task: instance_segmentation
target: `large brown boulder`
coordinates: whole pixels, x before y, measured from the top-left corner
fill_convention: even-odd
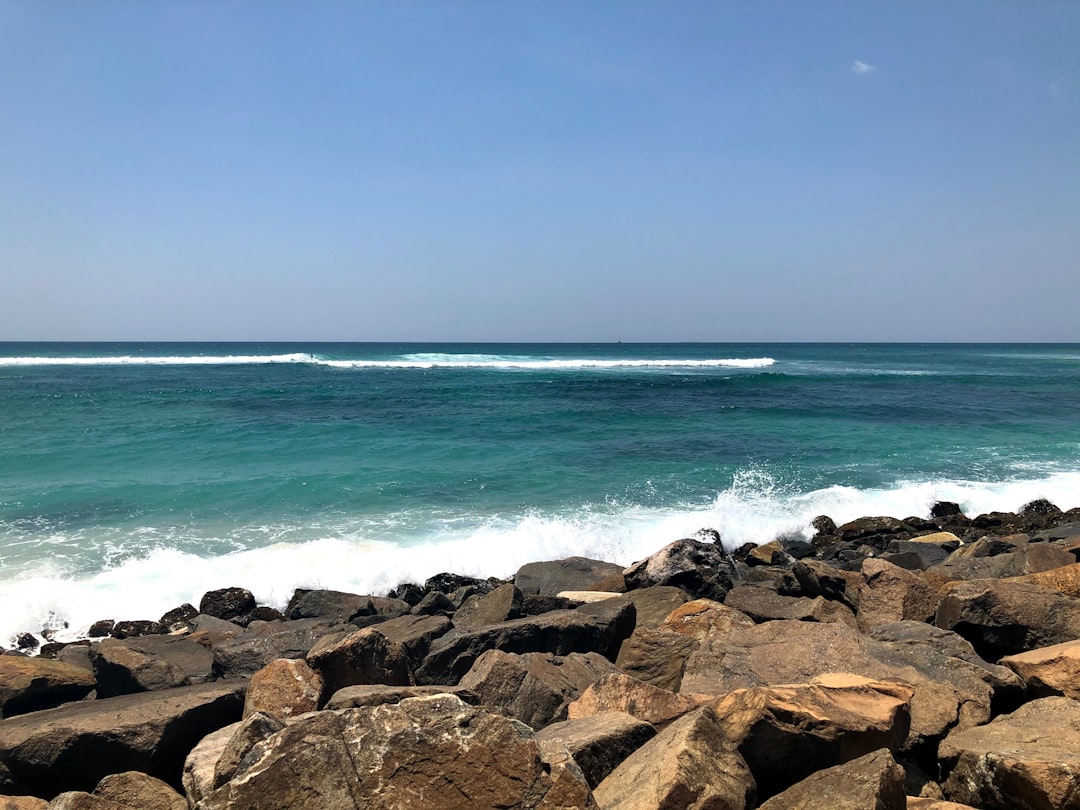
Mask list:
[[[656,729],[648,723],[621,712],[607,712],[602,714],[554,723],[537,732],[537,738],[542,744],[553,743],[565,746],[580,768],[589,786],[594,788],[631,754],[656,734]]]
[[[962,547],[945,560],[934,566],[932,570],[954,580],[965,580],[1018,577],[1047,571],[1076,563],[1076,558],[1066,550],[1046,543],[1027,543],[1014,547],[1015,550],[997,554],[981,553],[981,546],[1004,545],[1006,539],[986,538],[977,543]]]
[[[1059,695],[1080,701],[1080,639],[1037,649],[1002,658],[999,663],[1015,671],[1025,681],[1029,698],[1037,698]]]
[[[731,563],[722,545],[718,543],[706,543],[689,537],[669,544],[649,557],[627,568],[623,573],[628,590],[663,585],[679,587],[695,598],[707,598],[722,601],[732,586]]]
[[[286,614],[289,619],[308,619],[315,618],[334,623],[345,623],[354,617],[371,613],[371,597],[369,596],[331,590],[318,589],[314,590],[296,590],[286,609]]]
[[[567,717],[567,706],[603,675],[617,671],[610,661],[595,653],[573,653],[567,656],[559,656],[548,653],[528,653],[519,655],[491,649],[480,656],[458,685],[474,694],[481,705],[522,722],[536,730]]]
[[[728,743],[739,750],[754,776],[760,799],[773,796],[817,771],[883,748],[897,752],[906,739],[910,724],[909,706],[913,691],[909,686],[890,681],[875,681],[843,672],[821,676],[810,683],[738,690],[710,704],[724,728]]]
[[[187,801],[167,783],[136,770],[105,776],[93,791],[94,796],[128,807],[140,810],[188,810]]]
[[[536,594],[554,596],[563,591],[585,591],[596,590],[623,591],[622,567],[608,562],[577,556],[559,560],[527,563],[516,572],[513,583],[524,596]]]
[[[463,628],[480,627],[518,618],[522,615],[522,593],[515,585],[507,583],[487,593],[475,594],[467,598],[455,613],[453,619],[453,626]]]
[[[737,610],[750,617],[756,622],[780,620],[791,620],[817,622],[829,622],[838,621],[855,626],[855,617],[851,610],[840,603],[820,597],[805,597],[785,596],[770,588],[746,585],[733,588],[725,597],[724,604]]]
[[[543,752],[534,734],[524,724],[466,705],[450,694],[411,699],[397,704],[307,715],[255,746],[244,759],[233,779],[202,799],[202,810],[233,810],[278,807],[342,810],[362,807],[372,810],[450,810],[595,808],[587,783],[572,759]]]
[[[351,632],[341,631],[327,635],[314,645],[306,657],[307,663],[320,675],[327,696],[346,686],[364,684],[408,685],[414,683],[411,666],[404,646],[390,640],[378,630],[376,625]]]
[[[9,772],[8,790],[47,797],[74,790],[91,791],[105,775],[133,770],[147,773],[179,787],[184,758],[194,745],[207,734],[241,717],[244,682],[216,682],[207,684],[116,697],[90,702],[74,703],[13,718],[0,722],[0,762]]]
[[[665,621],[672,611],[689,601],[690,597],[683,589],[671,586],[655,586],[632,590],[626,593],[625,597],[634,604],[636,612],[636,620],[635,629],[655,628]]]
[[[688,696],[677,694],[636,679],[620,672],[604,675],[585,689],[581,696],[568,705],[567,714],[568,719],[580,719],[612,712],[624,713],[658,727],[698,707],[698,701]]]
[[[999,717],[987,725],[953,732],[941,744],[939,751],[943,772],[949,774],[942,787],[948,799],[990,810],[1060,810],[1080,808],[1080,702],[1064,697],[1048,697],[1026,704],[1013,713]]]
[[[330,631],[332,625],[320,619],[309,618],[291,621],[253,622],[244,630],[233,624],[231,630],[212,629],[198,630],[190,637],[213,650],[215,672],[225,677],[248,677],[278,658],[303,658],[319,639]]]
[[[50,659],[15,656],[0,656],[0,717],[9,717],[54,707],[69,701],[80,700],[95,688],[95,680],[92,674],[81,668]]]
[[[676,721],[635,751],[594,789],[595,800],[603,810],[684,810],[691,808],[718,810],[747,810],[754,807],[756,790],[753,777],[741,755],[727,744],[724,729],[711,708],[703,707]]]
[[[1080,600],[1046,588],[1018,580],[975,580],[950,584],[944,591],[937,612],[935,622],[938,627],[954,631],[970,641],[977,651],[988,660],[1080,638]]]
[[[120,640],[109,638],[91,645],[89,656],[97,682],[97,696],[103,698],[137,692],[171,688],[207,682],[213,677],[213,653],[208,648],[184,637],[150,635]]]
[[[324,690],[323,678],[302,659],[277,659],[253,675],[247,689],[243,715],[247,717],[258,710],[282,719],[316,710]]]
[[[860,594],[857,617],[859,627],[864,633],[879,625],[908,620],[931,622],[937,610],[939,596],[922,576],[883,560],[871,558],[863,562],[861,570],[864,581]]]
[[[28,796],[0,796],[0,810],[46,810],[48,803],[44,800],[36,797]]]
[[[779,592],[785,595],[815,597],[819,596],[842,603],[853,609],[857,609],[860,594],[864,581],[858,572],[843,570],[817,560],[804,559],[795,562],[788,576],[784,577],[780,584]]]
[[[817,810],[822,807],[831,810],[905,810],[908,806],[904,788],[905,772],[887,749],[883,749],[816,772],[760,805],[759,810]]]

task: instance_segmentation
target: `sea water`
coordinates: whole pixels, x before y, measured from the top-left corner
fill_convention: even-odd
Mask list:
[[[58,637],[75,637],[97,618],[150,619],[213,588],[244,585],[262,602],[281,607],[301,585],[373,594],[444,571],[506,578],[525,562],[580,554],[628,565],[675,539],[714,527],[730,547],[787,534],[812,535],[811,519],[825,513],[840,522],[864,515],[926,516],[935,499],[957,500],[968,513],[1014,509],[1039,496],[1068,508],[1080,505],[1080,345],[656,344],[11,344],[0,344],[0,644],[20,631],[59,630]]]

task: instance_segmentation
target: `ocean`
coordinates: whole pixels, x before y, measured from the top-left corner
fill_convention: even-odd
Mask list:
[[[96,619],[151,619],[216,587],[249,587],[260,602],[281,607],[300,585],[374,594],[445,571],[507,578],[524,562],[581,555],[628,564],[699,528],[716,528],[730,547],[783,534],[812,535],[811,519],[825,513],[840,523],[862,515],[927,516],[935,499],[958,501],[968,514],[1016,508],[1042,496],[1065,508],[1080,506],[1080,345],[796,344],[469,344],[0,343],[0,644],[21,631],[55,630],[58,639],[78,637]]]

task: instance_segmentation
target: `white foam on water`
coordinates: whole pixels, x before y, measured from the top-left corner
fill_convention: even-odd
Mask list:
[[[166,611],[187,601],[197,606],[203,592],[236,585],[251,589],[260,603],[283,607],[296,587],[316,587],[380,595],[402,582],[420,582],[443,570],[479,577],[510,577],[524,563],[579,555],[627,565],[703,528],[718,529],[728,549],[749,542],[764,543],[780,535],[812,536],[811,520],[826,513],[839,524],[863,516],[927,516],[935,500],[957,501],[968,516],[990,511],[1014,511],[1035,498],[1046,498],[1065,509],[1080,505],[1080,471],[1056,472],[1028,479],[997,482],[959,481],[913,481],[875,490],[835,486],[808,492],[794,491],[763,471],[750,469],[737,474],[732,484],[708,503],[661,509],[638,506],[587,507],[572,515],[548,515],[532,512],[462,525],[460,520],[399,543],[377,541],[369,521],[361,533],[270,545],[207,558],[162,547],[95,574],[76,577],[66,574],[59,560],[0,582],[0,643],[9,642],[17,633],[58,627],[57,639],[81,638],[90,624],[99,619],[157,619]]]
[[[337,360],[321,359],[314,362],[334,368],[361,369],[371,368],[382,369],[470,369],[546,371],[579,370],[668,369],[761,368],[773,365],[776,360],[769,358],[683,359],[679,358],[653,359],[538,358],[482,355],[441,355],[406,355],[399,359],[379,360]]]

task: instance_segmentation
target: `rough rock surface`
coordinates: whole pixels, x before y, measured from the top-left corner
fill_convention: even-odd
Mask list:
[[[528,653],[519,655],[491,649],[482,655],[460,682],[459,686],[473,693],[484,707],[496,710],[537,730],[547,725],[567,718],[567,706],[603,675],[616,672],[614,664],[596,653],[573,653],[567,656],[559,656],[547,653]]]
[[[940,752],[943,768],[949,775],[943,786],[947,799],[991,810],[1060,810],[1080,808],[1080,702],[1064,697],[1048,697],[1026,704],[1012,714],[999,717],[987,725],[954,732],[941,743]]]
[[[520,568],[515,575],[513,583],[523,595],[537,594],[553,596],[563,591],[579,591],[600,590],[621,591],[625,590],[622,579],[622,568],[611,563],[577,556],[559,560],[528,563]]]
[[[693,698],[656,687],[622,673],[606,674],[583,691],[580,697],[567,707],[568,719],[579,719],[612,712],[624,713],[655,726],[664,724],[696,708],[699,704]]]
[[[95,688],[95,680],[92,674],[81,668],[54,660],[5,655],[0,657],[0,717],[8,717],[54,707],[68,701],[79,700]]]
[[[865,585],[861,589],[857,617],[859,628],[865,632],[877,626],[907,620],[927,622],[932,620],[937,610],[939,598],[923,577],[885,561],[871,558],[864,561],[861,570]]]
[[[1076,640],[1033,650],[1002,658],[999,663],[1015,671],[1026,683],[1029,698],[1036,698],[1060,695],[1080,701],[1080,640]]]
[[[628,590],[663,585],[679,587],[695,598],[708,598],[722,601],[732,586],[731,563],[721,544],[702,542],[689,537],[669,544],[651,556],[627,568],[623,573]]]
[[[578,720],[573,719],[551,724],[537,733],[537,738],[542,745],[549,742],[564,745],[580,768],[590,787],[594,788],[632,753],[657,734],[656,729],[648,723],[621,712],[608,712]]]
[[[820,597],[799,597],[782,595],[769,588],[744,585],[733,588],[725,597],[724,604],[741,612],[759,623],[776,620],[790,620],[820,622],[838,621],[854,625],[855,617],[851,610],[840,603]]]
[[[470,691],[459,686],[412,686],[356,685],[341,689],[332,695],[325,705],[324,709],[333,710],[398,703],[406,698],[431,696],[438,694],[455,694],[465,702],[475,706],[478,702],[476,695]]]
[[[92,790],[105,775],[136,769],[178,786],[185,755],[203,736],[241,717],[244,682],[217,682],[162,691],[134,694],[90,702],[80,702],[0,721],[0,763],[8,770],[10,792],[50,797],[67,790]]]
[[[245,698],[244,718],[258,711],[265,712],[282,719],[316,710],[324,690],[323,678],[302,659],[277,659],[253,675],[249,684]]]
[[[908,805],[904,789],[904,771],[888,750],[878,750],[845,763],[818,771],[762,804],[759,810],[815,810],[826,808],[830,810],[906,810]]]
[[[209,630],[197,631],[191,638],[210,647],[213,651],[215,672],[226,677],[249,677],[277,658],[303,658],[317,641],[329,631],[330,625],[319,619],[303,619],[286,622],[253,622],[245,630],[233,625],[231,631]]]
[[[90,658],[97,682],[97,696],[103,698],[138,692],[172,688],[206,682],[211,679],[213,672],[213,653],[202,645],[183,637],[151,635],[121,640],[107,639],[91,645]]]
[[[468,597],[454,615],[453,622],[454,627],[469,628],[480,627],[518,618],[522,615],[522,593],[514,584],[506,584],[489,592]]]
[[[711,708],[702,707],[676,721],[633,753],[596,787],[594,795],[599,806],[605,810],[685,810],[691,808],[718,810],[747,810],[754,807],[756,790],[753,779],[742,756],[727,745],[724,730]]]
[[[231,587],[207,592],[201,599],[199,607],[199,613],[225,620],[232,620],[244,616],[256,608],[256,602],[250,591],[239,587]]]
[[[187,810],[187,801],[169,785],[162,781],[146,774],[136,771],[129,771],[104,777],[94,790],[93,795],[125,806],[142,810]]]
[[[27,796],[0,796],[0,810],[45,810],[48,804],[46,801],[37,797]]]
[[[236,777],[202,800],[204,810],[232,810],[278,807],[318,807],[323,810],[362,807],[372,810],[449,810],[595,808],[586,780],[571,759],[545,762],[539,741],[523,724],[466,705],[450,694],[404,700],[399,704],[320,713],[301,718],[254,747],[241,765]]]

